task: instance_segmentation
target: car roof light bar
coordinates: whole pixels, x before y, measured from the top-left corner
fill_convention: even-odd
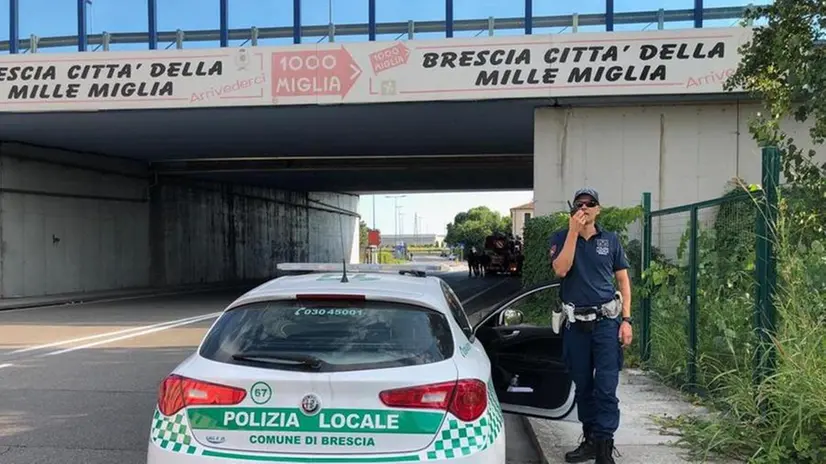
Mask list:
[[[436,264],[346,264],[346,270],[351,272],[370,273],[393,272],[395,273],[402,272],[425,273],[430,272],[444,272],[449,271],[449,267],[444,265]],[[277,269],[283,271],[314,272],[343,272],[345,268],[343,263],[277,263]]]

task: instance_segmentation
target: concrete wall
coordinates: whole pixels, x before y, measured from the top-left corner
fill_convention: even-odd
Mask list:
[[[269,278],[273,275],[276,261],[334,261],[358,259],[358,217],[340,211],[357,212],[359,197],[347,194],[286,192],[246,186],[153,179],[143,163],[6,143],[0,144],[0,297],[6,298],[154,286]]]
[[[534,185],[537,215],[567,209],[566,202],[577,188],[587,185],[597,188],[604,204],[629,206],[639,204],[644,191],[652,192],[652,209],[664,208],[718,197],[732,178],[739,177],[750,183],[760,183],[761,153],[748,130],[748,120],[757,110],[757,106],[735,103],[728,104],[648,106],[602,108],[538,108],[535,113],[535,162]],[[807,137],[806,128],[790,120],[785,126],[801,143]],[[826,149],[819,147],[818,159],[826,161]]]
[[[360,261],[359,238],[359,222],[358,218],[337,214],[331,214],[324,211],[330,208],[354,212],[358,210],[359,197],[343,194],[319,192],[311,192],[308,196],[309,216],[309,238],[310,248],[313,252],[310,257],[310,262],[340,262],[343,258],[355,264]]]
[[[166,180],[152,190],[152,242],[160,245],[153,248],[152,284],[157,286],[209,282],[268,278],[274,275],[277,262],[340,262],[343,258],[352,263],[353,227],[358,225],[356,216],[340,214],[337,210],[354,211],[358,209],[358,197],[344,194],[286,192],[250,186],[227,185],[205,182],[175,183]],[[356,234],[356,261],[358,255]]]
[[[35,150],[26,146],[3,143],[0,148],[0,236],[3,242],[0,251],[0,288],[3,298],[111,289],[146,285],[149,274],[149,247],[148,230],[149,204],[146,200],[146,171],[138,164],[112,159],[89,156],[79,158],[54,150]]]
[[[630,206],[640,204],[643,191],[652,192],[652,209],[666,208],[720,197],[733,178],[740,178],[749,183],[761,183],[761,154],[748,129],[748,119],[758,111],[758,106],[733,102],[728,104],[649,106],[599,108],[539,108],[535,114],[535,163],[534,186],[537,216],[567,209],[566,202],[577,188],[590,185],[599,191],[602,203],[606,205]],[[655,245],[659,242],[667,249],[674,250],[689,218],[686,213],[661,219],[652,223]],[[789,119],[784,126],[803,146],[809,147],[807,128]],[[700,213],[700,220],[706,222],[713,220],[712,210]],[[826,149],[818,147],[818,161],[826,161]]]

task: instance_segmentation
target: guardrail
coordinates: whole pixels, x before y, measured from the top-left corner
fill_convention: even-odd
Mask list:
[[[454,31],[474,31],[494,36],[497,30],[505,31],[524,30],[526,34],[531,34],[534,28],[565,28],[576,34],[579,27],[592,26],[606,26],[606,30],[613,30],[613,25],[626,24],[656,24],[658,29],[664,29],[666,23],[693,21],[696,27],[706,20],[735,20],[743,18],[745,12],[752,6],[720,7],[700,9],[655,10],[634,12],[581,14],[474,19],[450,21],[437,20],[416,22],[412,21],[400,22],[316,25],[234,29],[184,30],[153,32],[126,32],[93,34],[85,35],[42,37],[32,35],[27,39],[0,41],[0,51],[36,53],[40,48],[53,48],[71,46],[78,46],[79,51],[85,51],[88,45],[96,46],[95,50],[108,51],[113,44],[130,44],[147,43],[150,49],[156,49],[158,42],[170,43],[167,48],[182,49],[186,42],[220,41],[222,46],[228,46],[228,41],[243,40],[243,45],[257,46],[260,39],[294,38],[294,43],[300,43],[302,38],[317,38],[319,42],[325,38],[332,43],[338,36],[368,36],[371,41],[378,35],[396,34],[398,39],[405,35],[410,40],[414,39],[416,33],[444,32],[447,37],[452,37]],[[11,0],[11,38],[16,34],[16,3],[20,0]],[[85,31],[84,21],[78,21],[80,30]],[[151,19],[149,30],[153,30]],[[150,0],[150,7],[155,0]]]

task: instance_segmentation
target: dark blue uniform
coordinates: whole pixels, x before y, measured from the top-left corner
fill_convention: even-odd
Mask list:
[[[576,386],[575,396],[578,409],[578,417],[583,426],[584,436],[599,440],[611,440],[619,425],[619,408],[616,393],[619,375],[623,362],[623,351],[618,337],[621,317],[614,319],[601,319],[591,332],[579,331],[570,321],[566,324],[563,341],[563,358]],[[597,233],[588,240],[578,236],[572,267],[562,280],[560,291],[561,301],[579,306],[596,306],[613,300],[616,289],[613,284],[614,272],[628,268],[629,264],[617,234],[603,230],[596,224]],[[550,239],[551,260],[556,259],[563,247],[568,229],[557,231]]]

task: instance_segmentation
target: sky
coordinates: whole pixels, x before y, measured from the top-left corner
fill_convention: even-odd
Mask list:
[[[395,234],[396,219],[400,218],[399,233],[414,233],[414,217],[421,216],[417,232],[443,234],[447,225],[457,213],[483,204],[505,215],[509,215],[509,208],[532,201],[533,191],[487,192],[410,194],[396,200],[380,196],[363,195],[358,212],[369,227],[377,226],[384,234]],[[77,34],[77,0],[19,0],[19,28],[21,38],[27,38],[32,34],[43,37]],[[89,33],[114,32],[141,32],[147,30],[146,0],[93,0],[87,11]],[[219,0],[158,0],[158,31],[216,29],[219,25]],[[230,0],[229,28],[292,26],[293,0]],[[364,23],[368,20],[367,0],[302,0],[302,25]],[[445,18],[444,0],[376,0],[376,22],[439,20]],[[454,0],[454,20],[469,19],[524,16],[524,2],[517,0]],[[533,0],[534,16],[597,13],[604,12],[605,0]],[[692,9],[695,0],[614,0],[615,12],[646,11],[661,9]],[[706,8],[768,3],[767,0],[703,0]],[[0,37],[7,38],[9,34],[9,9],[0,7]],[[615,25],[615,31],[653,29],[657,24]],[[146,44],[114,44],[109,50],[139,50],[148,48]],[[183,48],[217,48],[220,43],[216,42],[186,42]],[[259,40],[259,46],[292,45],[292,39]],[[77,47],[41,48],[38,53],[72,53]],[[706,21],[706,27],[727,27],[737,25],[735,20]],[[335,38],[337,42],[366,41],[367,36],[344,36]],[[562,28],[546,29],[534,28],[534,34],[567,33]],[[454,33],[457,38],[486,34],[485,30]],[[665,24],[668,29],[692,28],[691,22]],[[443,33],[416,34],[418,39],[433,39],[444,37]],[[406,40],[407,36],[379,35],[376,40]],[[520,35],[522,31],[496,31],[496,35]],[[604,27],[580,27],[581,31],[603,31]],[[401,216],[395,216],[395,201],[399,202]],[[230,46],[240,46],[244,41],[231,41]],[[158,44],[162,48],[175,44]],[[376,214],[373,218],[374,199]]]
[[[453,221],[455,214],[477,206],[487,206],[505,216],[510,216],[510,208],[533,201],[533,190],[522,191],[424,193],[409,194],[399,193],[376,195],[363,195],[360,202],[359,213],[368,226],[373,228],[373,201],[375,197],[376,227],[385,235],[395,235],[396,222],[393,213],[398,204],[400,216],[398,234],[414,234],[414,221],[419,218],[416,232],[421,233],[446,234],[446,224]],[[406,195],[400,198],[391,198],[399,195]]]
[[[21,37],[26,38],[33,34],[43,37],[61,35],[73,35],[77,33],[76,0],[19,0],[19,26]],[[92,4],[88,7],[89,33],[114,32],[137,32],[147,30],[146,0],[91,0]],[[159,30],[164,31],[203,29],[213,29],[219,26],[219,0],[157,0]],[[292,26],[292,0],[230,0],[229,24],[231,28]],[[339,24],[367,22],[367,0],[302,0],[302,23],[306,25],[315,24],[329,24],[332,4],[332,22]],[[444,0],[377,0],[377,22],[437,20],[444,18]],[[520,0],[454,0],[454,19],[498,17],[512,17],[524,15],[524,2]],[[604,12],[605,0],[533,0],[533,11],[535,16],[595,13]],[[694,0],[615,0],[615,12],[647,11],[660,9],[693,9]],[[749,0],[703,0],[705,8],[746,5]],[[8,37],[9,24],[7,8],[0,8],[0,36]],[[615,31],[651,29],[655,24],[616,25]],[[146,49],[144,44],[113,44],[111,50]],[[217,42],[187,42],[185,48],[218,47]],[[707,27],[734,26],[734,20],[706,21]],[[290,44],[292,39],[272,39],[258,42],[262,45]],[[691,22],[667,23],[666,28],[679,29],[692,27]],[[366,36],[337,37],[337,41],[367,41]],[[72,52],[73,48],[40,49],[40,52]],[[444,33],[417,34],[418,38],[440,38]],[[534,33],[560,33],[561,29],[535,29]],[[604,27],[580,27],[580,31],[600,31]],[[454,36],[475,36],[476,32],[457,32]],[[396,40],[397,36],[378,36],[377,40]],[[520,34],[520,31],[497,31],[496,34]],[[767,0],[752,0],[753,4],[765,4]]]

